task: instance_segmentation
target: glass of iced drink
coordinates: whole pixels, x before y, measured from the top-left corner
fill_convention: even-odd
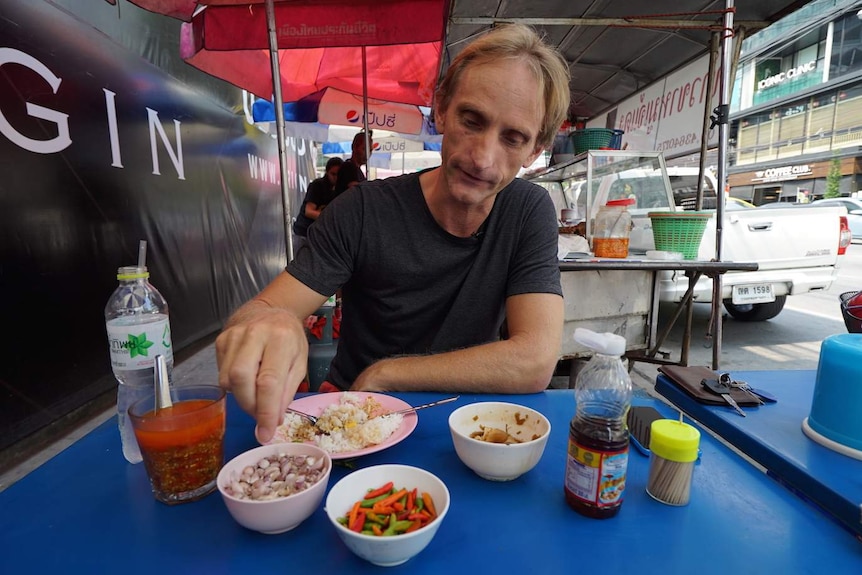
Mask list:
[[[171,391],[173,406],[156,410],[154,393],[138,401],[129,408],[129,414],[155,498],[167,504],[176,504],[197,500],[212,492],[216,486],[216,479],[224,459],[223,441],[225,430],[226,408],[225,391],[218,386],[179,386]]]

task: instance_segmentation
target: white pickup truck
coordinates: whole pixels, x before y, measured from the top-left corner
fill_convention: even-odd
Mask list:
[[[745,208],[727,202],[722,229],[722,261],[756,262],[760,268],[756,271],[725,273],[722,277],[722,301],[729,314],[739,321],[761,321],[773,318],[783,309],[787,296],[828,289],[837,276],[840,259],[851,242],[851,234],[842,209],[804,206]],[[697,168],[665,168],[662,160],[653,169],[640,167],[603,175],[598,168],[591,171],[591,182],[571,167],[556,170],[552,168],[532,180],[548,189],[558,208],[574,208],[584,219],[591,220],[599,207],[609,200],[633,196],[637,203],[631,208],[633,227],[630,238],[630,258],[654,249],[651,220],[646,214],[651,211],[692,209],[692,181],[696,187]],[[660,297],[662,301],[680,302],[688,288],[688,278],[684,273],[667,271],[660,274]],[[708,222],[699,248],[698,260],[714,260],[716,252],[716,214]],[[702,277],[694,290],[695,302],[711,302],[713,284],[711,278]],[[715,179],[709,179],[706,187],[704,207],[715,206]],[[574,178],[565,177],[567,170]],[[592,187],[593,194],[585,193]]]

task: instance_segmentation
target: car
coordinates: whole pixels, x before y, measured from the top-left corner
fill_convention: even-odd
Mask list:
[[[862,241],[862,199],[847,197],[836,197],[817,200],[811,202],[811,206],[834,206],[845,207],[848,213],[847,217],[853,241]]]
[[[739,198],[727,196],[725,200],[725,208],[728,210],[746,209],[751,208],[755,208],[756,206],[750,202]]]

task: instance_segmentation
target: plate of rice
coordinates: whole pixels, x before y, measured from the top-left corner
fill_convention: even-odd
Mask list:
[[[392,412],[411,408],[409,404],[397,398],[382,393],[350,392],[314,394],[294,400],[288,407],[319,418],[316,427],[300,416],[290,413],[285,413],[284,422],[276,430],[275,437],[268,443],[301,442],[313,443],[328,452],[333,460],[354,458],[383,450],[400,442],[412,433],[419,421],[416,413],[387,415]]]

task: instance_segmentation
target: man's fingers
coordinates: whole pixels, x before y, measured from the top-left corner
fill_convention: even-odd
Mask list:
[[[271,337],[263,353],[257,374],[255,406],[254,414],[258,425],[256,433],[259,441],[267,442],[271,439],[284,416],[284,408],[291,402],[298,384],[291,367],[301,358],[308,357],[301,352],[307,344],[304,336],[299,342],[289,334],[280,334],[284,337]]]
[[[263,351],[264,343],[248,336],[244,330],[235,328],[222,333],[216,340],[217,360],[219,367],[219,386],[233,393],[238,404],[244,411],[253,414],[255,410],[256,399],[255,382],[257,375],[257,371]]]

